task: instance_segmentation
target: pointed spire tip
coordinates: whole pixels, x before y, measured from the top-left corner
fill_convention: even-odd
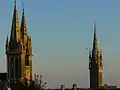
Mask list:
[[[14,6],[16,9],[16,0],[14,0]]]
[[[94,22],[94,30],[93,43],[93,48],[96,49],[97,49],[98,46],[96,33],[96,22]]]
[[[96,29],[96,21],[94,21],[94,29]]]
[[[22,1],[22,7],[24,13],[24,1]]]

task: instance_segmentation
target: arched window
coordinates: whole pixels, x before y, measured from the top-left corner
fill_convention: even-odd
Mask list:
[[[25,58],[25,65],[28,66],[29,66],[29,55],[26,55]]]
[[[18,63],[19,59],[16,55],[15,60],[15,76],[17,80],[18,78],[19,70],[18,66],[19,68],[19,61]]]
[[[11,64],[10,62],[11,70],[10,68],[11,77],[13,80],[14,72],[14,57],[11,57]]]

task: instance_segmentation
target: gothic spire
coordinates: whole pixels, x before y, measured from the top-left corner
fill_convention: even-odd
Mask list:
[[[93,44],[93,50],[97,50],[98,48],[98,44],[96,32],[96,22],[94,22],[94,31]]]
[[[21,26],[21,30],[20,28],[21,33],[21,37],[24,38],[25,33],[27,33],[26,22],[24,12],[24,1],[23,4],[22,15]]]
[[[17,34],[19,30],[19,26],[18,17],[18,12],[16,6],[16,0],[14,2],[14,9],[12,23],[11,30],[10,41],[15,40],[17,41],[18,39],[18,35]]]

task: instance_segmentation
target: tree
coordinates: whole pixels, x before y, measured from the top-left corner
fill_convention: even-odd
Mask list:
[[[39,89],[40,87],[40,90],[44,90],[46,85],[47,85],[47,84],[46,80],[44,83],[43,80],[42,75],[35,74],[34,77],[35,81],[35,85],[36,84]]]

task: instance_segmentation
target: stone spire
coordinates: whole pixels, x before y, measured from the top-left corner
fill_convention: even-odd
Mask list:
[[[96,22],[94,22],[94,30],[93,43],[93,50],[97,50],[98,48],[98,44],[96,32]]]
[[[22,16],[21,25],[20,30],[21,34],[21,38],[24,39],[24,36],[28,34],[27,33],[26,21],[24,13],[24,3],[23,3]]]
[[[102,53],[99,51],[97,38],[96,31],[96,22],[94,22],[94,31],[93,42],[92,55],[91,55],[89,51],[89,63],[90,77],[90,88],[94,89],[95,88],[100,88],[102,85]]]
[[[18,38],[19,34],[18,36],[19,31],[19,27],[18,16],[18,11],[16,7],[16,0],[14,2],[14,9],[12,23],[11,30],[10,41],[18,41]]]

